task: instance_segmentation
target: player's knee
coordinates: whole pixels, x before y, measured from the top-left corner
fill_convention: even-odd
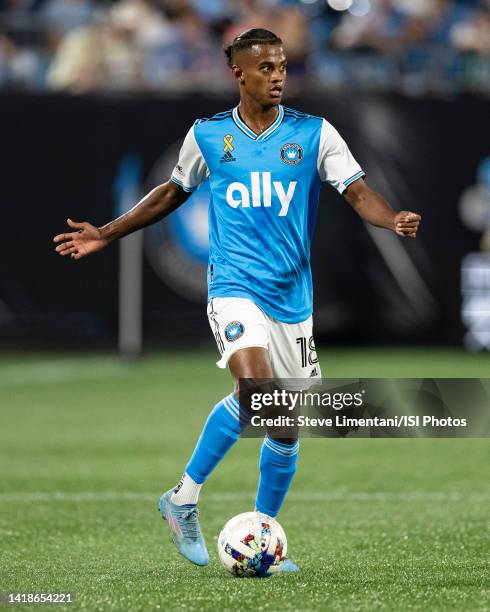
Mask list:
[[[231,372],[235,380],[238,381],[241,379],[270,379],[273,377],[271,364],[269,355],[266,349],[259,347],[251,347],[238,350],[231,356],[228,363]]]
[[[272,394],[277,387],[274,381],[267,376],[260,375],[260,371],[251,376],[241,376],[240,379],[235,380],[235,394],[240,405],[249,409],[251,409],[251,396],[258,393],[262,396],[264,394]]]
[[[267,379],[271,379],[272,377],[271,367],[269,363],[251,363],[245,365],[241,367],[237,373],[237,379],[257,379],[262,380]]]

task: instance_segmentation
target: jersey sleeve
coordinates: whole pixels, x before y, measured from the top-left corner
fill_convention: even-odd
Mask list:
[[[346,143],[335,128],[330,123],[323,119],[320,138],[317,165],[319,175],[321,180],[330,184],[342,194],[349,185],[365,175],[360,166],[351,153]]]
[[[195,136],[193,125],[188,132],[181,147],[178,161],[171,174],[171,180],[181,186],[184,191],[189,192],[193,192],[209,175],[209,171]]]

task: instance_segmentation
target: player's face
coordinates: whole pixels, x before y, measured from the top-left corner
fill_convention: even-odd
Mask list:
[[[282,46],[261,44],[239,52],[236,57],[236,64],[233,68],[233,73],[238,80],[241,88],[253,99],[258,103],[265,106],[278,105],[281,101],[286,78],[286,57]]]

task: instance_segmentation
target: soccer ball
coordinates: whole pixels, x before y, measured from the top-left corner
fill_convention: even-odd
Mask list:
[[[278,571],[287,553],[287,541],[285,533],[280,524],[274,519],[258,512],[247,512],[235,516],[226,523],[218,538],[218,554],[223,567],[236,576],[245,577],[266,577]]]

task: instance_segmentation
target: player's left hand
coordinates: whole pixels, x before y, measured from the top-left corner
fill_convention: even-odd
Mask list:
[[[401,211],[395,216],[394,221],[395,231],[397,235],[410,238],[415,238],[421,221],[421,216],[415,213],[407,211]]]

